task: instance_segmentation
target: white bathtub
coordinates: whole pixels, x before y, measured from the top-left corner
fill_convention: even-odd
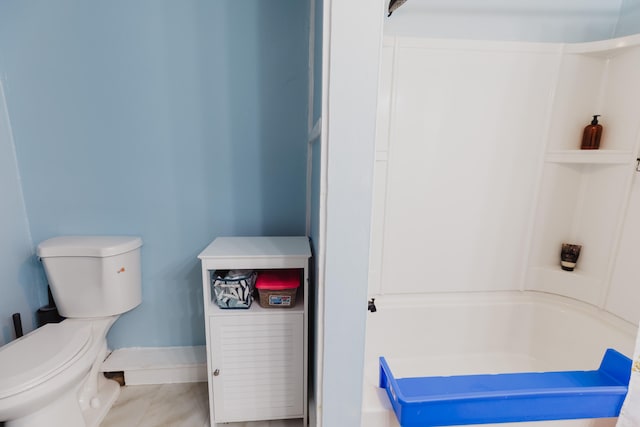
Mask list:
[[[535,292],[498,292],[500,293],[381,296],[376,299],[377,312],[368,314],[366,338],[362,417],[362,427],[399,427],[384,390],[378,389],[378,356],[385,356],[396,378],[419,376],[597,369],[606,348],[613,348],[628,356],[632,357],[637,327],[610,314],[587,304],[563,297]],[[616,424],[614,419],[608,419],[489,424],[483,426],[508,427],[611,427]]]

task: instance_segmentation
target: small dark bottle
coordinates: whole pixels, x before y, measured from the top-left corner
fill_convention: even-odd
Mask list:
[[[581,149],[598,149],[600,144],[601,137],[603,128],[598,122],[599,115],[594,115],[590,125],[587,125],[584,130],[581,147]]]

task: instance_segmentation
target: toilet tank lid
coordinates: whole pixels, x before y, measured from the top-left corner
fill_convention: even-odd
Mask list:
[[[67,256],[72,257],[107,257],[122,254],[136,249],[142,246],[142,238],[133,236],[61,236],[46,240],[40,243],[37,248],[37,254],[39,258],[56,257],[63,257]]]

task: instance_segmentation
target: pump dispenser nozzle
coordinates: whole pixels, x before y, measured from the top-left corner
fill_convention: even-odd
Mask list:
[[[591,125],[597,125],[598,123],[598,117],[601,115],[593,115],[593,120],[591,121]]]

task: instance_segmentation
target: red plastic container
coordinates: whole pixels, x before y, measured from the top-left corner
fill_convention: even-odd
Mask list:
[[[269,308],[292,308],[295,304],[297,290],[300,285],[300,271],[295,269],[280,269],[278,270],[266,270],[259,272],[255,286],[259,293],[259,303],[262,307]]]

